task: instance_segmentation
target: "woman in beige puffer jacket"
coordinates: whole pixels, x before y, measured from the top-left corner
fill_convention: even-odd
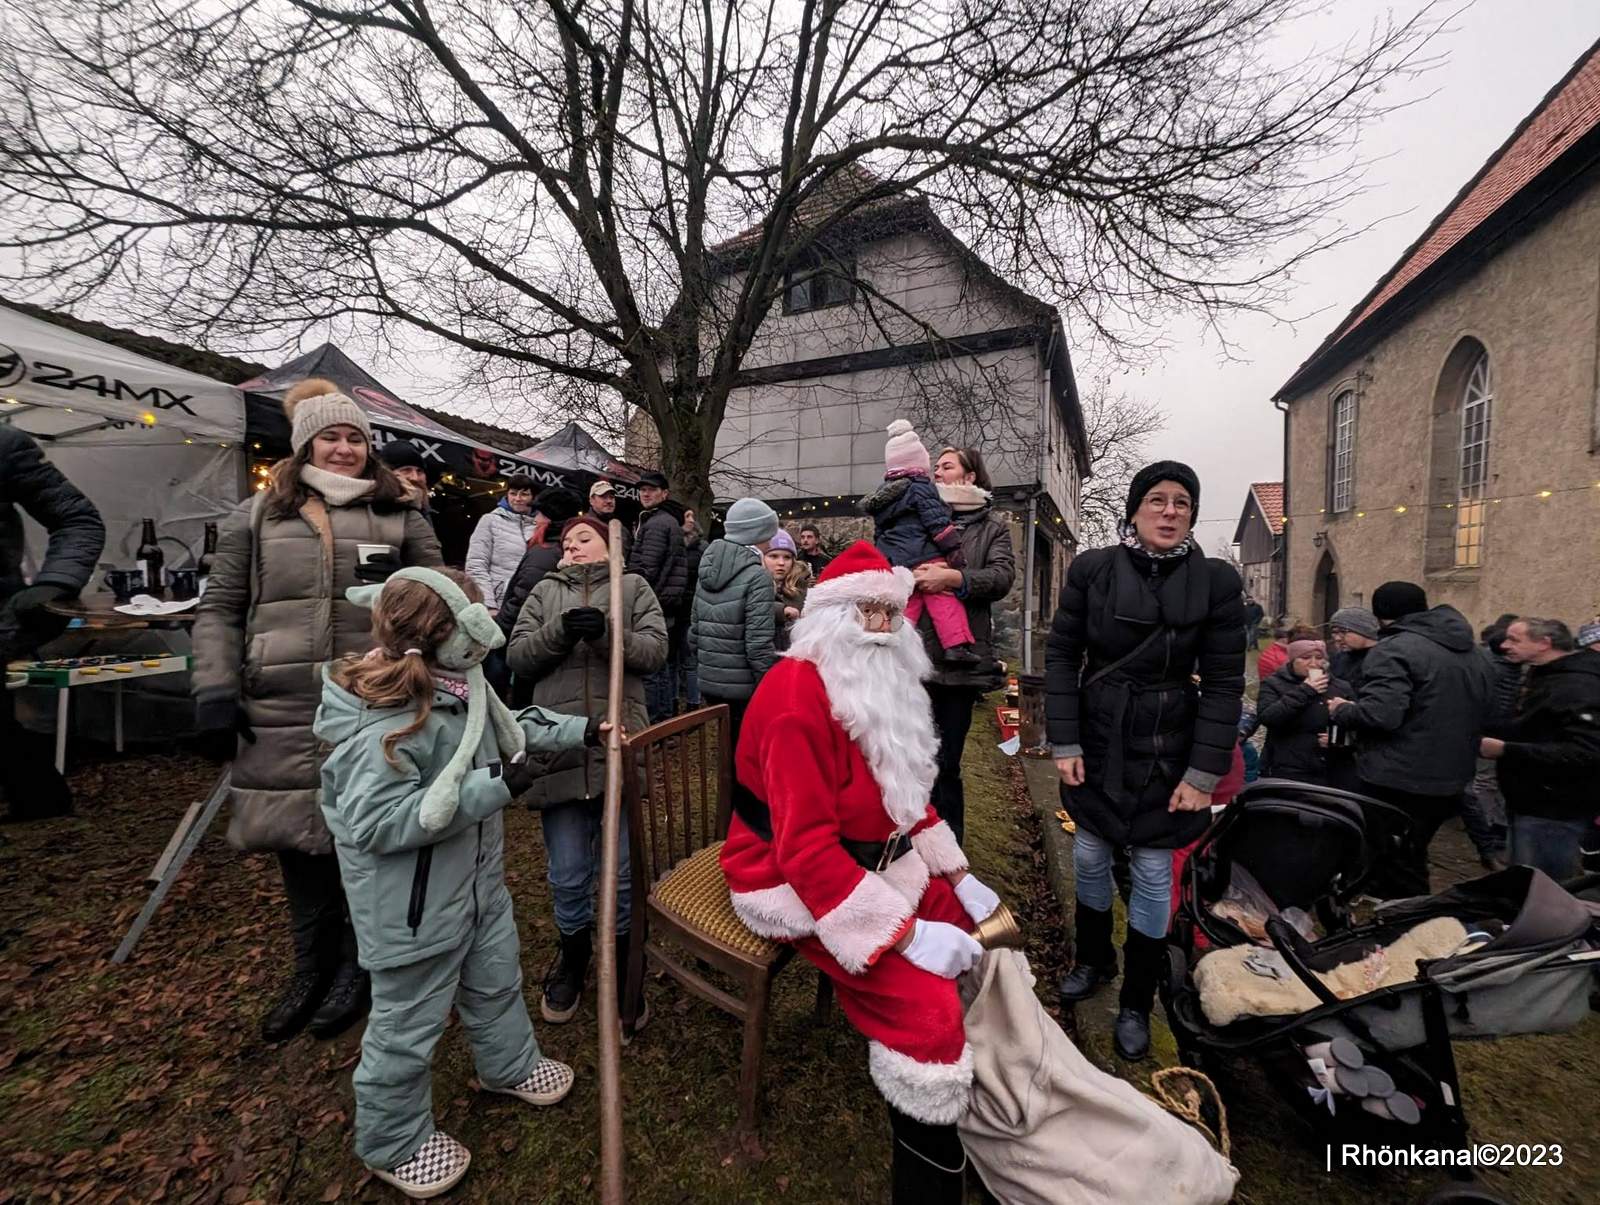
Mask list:
[[[397,477],[371,453],[371,429],[361,408],[326,380],[312,378],[293,386],[283,401],[292,423],[291,456],[274,466],[268,488],[240,504],[224,525],[192,634],[197,726],[220,758],[232,758],[230,843],[243,850],[278,853],[293,930],[295,967],[283,996],[261,1021],[265,1040],[282,1040],[310,1023],[317,1036],[333,1036],[364,1013],[367,997],[366,975],[359,968],[330,836],[319,806],[319,770],[326,751],[312,732],[326,662],[372,648],[371,612],[346,600],[345,590],[405,565],[442,565],[438,541]]]

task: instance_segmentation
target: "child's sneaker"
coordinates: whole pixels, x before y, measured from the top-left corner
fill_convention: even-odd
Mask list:
[[[491,1091],[514,1096],[530,1105],[547,1106],[557,1104],[569,1094],[575,1080],[575,1073],[571,1067],[558,1061],[541,1057],[527,1077],[519,1083],[508,1087],[487,1089]]]
[[[971,643],[967,643],[953,646],[943,649],[943,660],[953,663],[973,665],[977,664],[983,660],[976,651]]]
[[[435,1131],[411,1159],[389,1170],[371,1169],[377,1178],[393,1186],[411,1200],[429,1199],[447,1192],[456,1186],[466,1174],[471,1160],[470,1150],[441,1131]]]

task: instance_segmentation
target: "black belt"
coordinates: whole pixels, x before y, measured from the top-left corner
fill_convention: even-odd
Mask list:
[[[886,841],[860,841],[840,837],[840,846],[860,865],[867,870],[879,871],[911,851],[913,847],[908,835],[897,833]],[[735,792],[732,808],[744,824],[765,841],[772,842],[770,809],[761,801],[747,792]]]

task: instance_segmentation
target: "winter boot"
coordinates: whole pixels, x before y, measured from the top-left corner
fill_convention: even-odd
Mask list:
[[[948,663],[964,665],[978,665],[982,659],[971,642],[948,647],[943,649],[943,660]]]
[[[955,1124],[934,1125],[917,1120],[890,1106],[889,1111],[893,1146],[891,1166],[891,1205],[962,1205],[965,1199],[964,1189],[966,1157]]]
[[[331,969],[295,970],[278,999],[260,1021],[260,1033],[263,1041],[271,1043],[281,1042],[297,1034],[305,1028],[327,993],[333,977]]]
[[[319,1039],[330,1039],[342,1033],[364,1017],[371,1005],[371,987],[369,974],[352,960],[341,964],[335,974],[326,996],[310,1020],[310,1032]]]
[[[575,1015],[579,1007],[592,953],[592,928],[586,927],[571,934],[560,933],[557,959],[545,977],[540,1006],[541,1016],[548,1022],[555,1024],[567,1022]]]
[[[439,1196],[456,1186],[465,1175],[472,1158],[467,1148],[441,1131],[435,1131],[409,1160],[390,1169],[371,1168],[375,1177],[396,1188],[410,1200],[423,1200]]]
[[[615,937],[618,1002],[619,1016],[625,1020],[627,1013],[628,955],[630,937],[629,933],[620,933]],[[637,1010],[631,1032],[625,1024],[622,1033],[622,1045],[627,1046],[638,1033],[643,1029],[650,1019],[649,1008],[641,979],[637,1004]]]
[[[1117,959],[1112,943],[1112,913],[1110,909],[1099,910],[1088,907],[1082,900],[1077,900],[1075,910],[1074,965],[1059,982],[1058,991],[1063,1006],[1075,1004],[1092,996],[1102,984],[1115,979],[1117,972]]]
[[[1130,927],[1124,945],[1124,975],[1119,997],[1119,1012],[1114,1025],[1114,1046],[1119,1056],[1129,1060],[1140,1060],[1148,1055],[1150,1047],[1150,1020],[1158,979],[1166,967],[1166,942],[1164,938],[1152,938]]]

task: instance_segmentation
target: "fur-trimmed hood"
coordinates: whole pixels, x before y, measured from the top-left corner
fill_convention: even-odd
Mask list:
[[[940,497],[954,512],[979,510],[989,505],[992,500],[992,493],[972,483],[937,484]]]

